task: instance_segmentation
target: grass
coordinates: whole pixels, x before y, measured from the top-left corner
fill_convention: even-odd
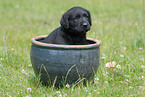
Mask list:
[[[0,96],[4,97],[13,96],[35,97],[46,96],[52,97],[57,96],[90,97],[103,96],[114,96],[112,97],[120,96],[118,97],[127,96],[125,97],[132,96],[143,97],[145,94],[145,30],[145,0],[63,0],[64,2],[57,0],[50,0],[52,1],[44,0],[0,0]],[[35,76],[31,65],[30,58],[30,49],[31,45],[30,41],[32,37],[43,35],[48,35],[49,33],[60,25],[59,22],[61,17],[64,12],[74,6],[81,6],[87,9],[91,12],[93,24],[91,29],[86,36],[102,41],[101,50],[100,56],[101,60],[99,68],[94,78],[95,83],[87,86],[80,85],[74,88],[70,87],[70,88],[65,87],[60,89],[53,89],[53,87],[46,87],[40,84],[38,84],[39,82]],[[110,68],[105,68],[105,63],[115,61],[121,68],[114,67],[116,72],[120,72],[130,76],[126,77],[116,76],[110,72]]]

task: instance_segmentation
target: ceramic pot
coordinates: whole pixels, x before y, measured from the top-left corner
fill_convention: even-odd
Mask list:
[[[94,39],[88,38],[87,37],[87,41],[90,43],[86,45],[68,45],[50,44],[40,42],[40,40],[46,39],[47,35],[42,35],[44,36],[38,36],[31,39],[31,43],[32,43],[31,47],[31,51],[30,54],[32,66],[36,76],[39,77],[40,77],[40,81],[41,81],[46,85],[54,84],[58,86],[65,84],[71,84],[76,82],[83,78],[87,81],[92,79],[94,75],[97,71],[99,66],[100,56],[100,41]]]

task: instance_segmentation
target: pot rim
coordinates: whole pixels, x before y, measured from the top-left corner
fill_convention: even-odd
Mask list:
[[[40,35],[42,36],[37,36],[32,38],[31,41],[32,45],[34,45],[42,48],[46,48],[59,49],[70,49],[74,50],[77,49],[75,50],[82,49],[91,49],[99,47],[101,44],[102,43],[98,40],[93,39],[91,38],[87,38],[88,41],[92,41],[95,43],[84,45],[68,45],[58,44],[44,43],[36,40],[39,40],[47,37],[49,35]]]

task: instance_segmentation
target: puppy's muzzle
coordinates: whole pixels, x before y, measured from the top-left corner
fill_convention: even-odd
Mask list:
[[[87,31],[90,30],[90,24],[87,22],[83,22],[82,25],[83,29]]]
[[[86,28],[87,28],[88,24],[87,23],[83,23],[83,27]]]

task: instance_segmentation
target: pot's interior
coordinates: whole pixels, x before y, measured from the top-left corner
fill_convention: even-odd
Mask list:
[[[100,45],[101,44],[100,41],[90,38],[87,38],[87,40],[89,43],[90,44],[80,45],[70,45],[58,44],[54,44],[41,42],[41,40],[44,40],[47,36],[48,35],[43,35],[41,36],[37,36],[31,39],[32,46],[33,45],[34,45],[38,47],[52,49],[56,49],[71,50],[82,50],[83,48],[83,50],[87,49],[91,49],[98,48]]]
[[[41,40],[43,40],[47,37],[42,37],[34,40],[41,42]],[[88,44],[95,44],[96,42],[90,40],[86,40],[88,41]]]

